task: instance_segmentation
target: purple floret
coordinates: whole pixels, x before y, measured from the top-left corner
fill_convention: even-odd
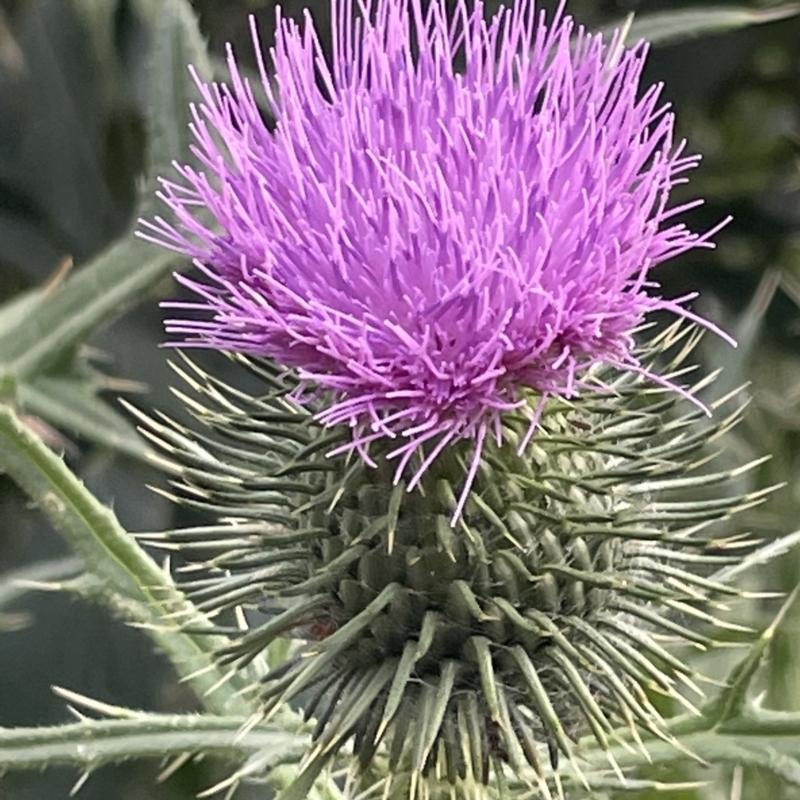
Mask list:
[[[669,208],[669,192],[699,160],[673,141],[673,118],[656,85],[639,92],[647,45],[628,48],[587,33],[559,11],[550,23],[525,0],[485,21],[481,4],[458,0],[454,18],[446,19],[443,0],[433,0],[425,12],[418,0],[366,0],[355,13],[349,0],[333,0],[333,56],[327,63],[308,15],[303,29],[279,15],[271,83],[261,62],[261,77],[278,122],[271,132],[230,54],[231,86],[199,83],[204,101],[191,111],[200,169],[176,164],[179,180],[164,180],[162,195],[177,220],[144,222],[148,238],[195,258],[200,277],[176,276],[198,299],[171,307],[192,312],[166,326],[182,343],[264,356],[295,369],[316,399],[326,398],[320,422],[353,428],[347,446],[369,460],[370,443],[392,438],[387,457],[397,459],[397,480],[411,463],[410,489],[442,449],[460,439],[474,440],[473,457],[461,498],[466,497],[486,435],[501,437],[501,413],[519,407],[531,417],[531,433],[547,396],[578,396],[596,362],[644,372],[634,353],[633,332],[654,308],[693,318],[684,298],[664,300],[650,274],[653,266],[689,249],[708,245],[712,232],[696,235],[672,218],[695,203]],[[455,54],[463,54],[464,71],[454,69]]]

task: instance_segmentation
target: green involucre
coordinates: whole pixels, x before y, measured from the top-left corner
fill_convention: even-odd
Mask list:
[[[178,501],[213,512],[218,522],[163,535],[205,572],[183,585],[201,609],[211,613],[254,607],[270,615],[244,632],[232,628],[221,661],[244,667],[281,636],[295,643],[287,657],[274,665],[258,687],[266,716],[289,700],[298,700],[316,726],[310,763],[316,771],[349,740],[364,771],[378,758],[387,759],[390,774],[411,776],[412,786],[426,775],[451,782],[491,782],[506,765],[535,785],[562,754],[580,769],[573,741],[587,731],[608,751],[619,725],[627,726],[636,742],[641,732],[675,744],[651,698],[657,692],[684,703],[681,684],[692,685],[692,670],[665,647],[664,638],[706,647],[723,624],[714,618],[711,598],[737,592],[706,577],[718,566],[734,562],[742,542],[717,538],[712,524],[761,499],[759,494],[731,494],[725,483],[743,470],[712,471],[706,446],[737,422],[740,407],[712,422],[689,401],[637,373],[596,369],[597,391],[547,402],[538,431],[522,455],[516,451],[529,423],[524,413],[506,414],[501,445],[487,443],[464,513],[453,527],[452,516],[470,453],[453,446],[435,461],[413,492],[393,483],[393,466],[378,449],[370,451],[375,468],[352,456],[326,456],[348,433],[326,430],[287,395],[297,383],[272,365],[237,357],[263,384],[263,395],[236,390],[189,363],[180,371],[194,393],[185,403],[202,426],[195,432],[167,419],[143,419],[149,436],[168,454]],[[651,340],[646,359],[668,361],[661,369],[675,381],[696,339],[695,331],[676,325]]]

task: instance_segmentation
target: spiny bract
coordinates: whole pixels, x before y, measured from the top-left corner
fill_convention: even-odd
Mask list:
[[[607,749],[617,726],[672,741],[647,693],[656,691],[685,703],[680,685],[692,686],[691,669],[664,646],[665,638],[704,647],[713,635],[713,596],[737,593],[707,577],[715,566],[737,559],[735,545],[705,532],[710,524],[760,499],[758,495],[697,498],[696,490],[725,482],[733,473],[708,471],[706,446],[736,422],[738,409],[711,425],[700,409],[639,373],[599,366],[592,369],[602,390],[583,392],[579,404],[551,398],[544,408],[536,437],[522,457],[515,446],[528,427],[525,414],[506,413],[502,444],[487,444],[458,524],[450,521],[469,458],[466,448],[450,447],[409,495],[379,454],[376,469],[353,457],[325,455],[348,431],[325,432],[310,409],[290,399],[296,378],[270,363],[237,357],[265,383],[263,395],[236,390],[190,362],[178,371],[194,390],[185,403],[207,431],[192,431],[171,420],[142,418],[148,434],[168,456],[179,502],[214,512],[219,523],[157,536],[207,572],[183,586],[205,612],[255,607],[272,615],[266,623],[235,635],[222,659],[243,667],[280,636],[295,640],[297,648],[265,677],[259,690],[265,715],[284,702],[300,698],[307,718],[316,718],[314,770],[351,738],[362,769],[370,768],[377,751],[384,752],[390,774],[482,783],[494,780],[504,764],[537,783],[562,752],[578,767],[573,740],[588,731]],[[694,335],[676,325],[650,342],[651,356],[669,350],[675,357],[667,377],[675,380]]]

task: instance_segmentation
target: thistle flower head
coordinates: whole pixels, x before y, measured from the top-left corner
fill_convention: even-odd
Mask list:
[[[201,312],[200,318],[173,320],[167,327],[183,342],[266,357],[296,370],[301,380],[296,397],[327,395],[317,419],[325,426],[347,425],[352,434],[341,448],[357,448],[368,461],[370,442],[380,442],[382,455],[395,460],[397,481],[411,464],[410,489],[447,445],[461,439],[474,440],[473,476],[486,435],[502,438],[501,414],[516,407],[528,411],[532,433],[546,396],[572,397],[586,389],[593,363],[641,371],[631,336],[647,312],[663,308],[690,317],[684,301],[660,298],[650,270],[662,261],[709,241],[672,220],[682,208],[669,208],[669,191],[698,160],[673,141],[673,117],[660,98],[660,86],[640,89],[646,44],[630,47],[587,33],[558,11],[550,23],[526,0],[485,20],[482,4],[459,0],[450,18],[441,1],[365,0],[355,14],[350,0],[333,0],[333,54],[326,60],[309,16],[303,29],[279,16],[273,51],[274,84],[260,71],[276,122],[271,130],[230,54],[231,85],[200,85],[203,102],[192,110],[199,169],[179,165],[180,181],[164,180],[162,196],[178,220],[144,223],[153,239],[194,257],[203,278],[178,277],[198,298],[172,307]]]
[[[145,222],[148,237],[193,257],[202,277],[178,277],[197,299],[171,305],[186,315],[167,324],[178,342],[226,351],[257,375],[264,388],[248,394],[191,364],[180,371],[193,392],[185,401],[201,432],[165,418],[140,418],[174,476],[174,499],[215,513],[217,522],[162,535],[204,573],[183,585],[203,610],[212,614],[254,605],[272,616],[249,631],[234,630],[222,658],[240,667],[249,663],[279,636],[294,640],[290,654],[266,673],[257,688],[263,716],[296,701],[316,723],[314,747],[298,779],[303,787],[350,741],[364,771],[382,760],[392,781],[407,774],[411,788],[428,779],[469,787],[499,781],[507,768],[547,793],[546,767],[566,756],[580,775],[574,738],[589,731],[618,772],[609,743],[624,724],[623,747],[648,735],[678,745],[651,699],[652,690],[687,704],[679,683],[694,686],[692,670],[664,647],[665,638],[706,646],[712,595],[736,593],[708,576],[734,543],[706,532],[707,526],[761,499],[745,492],[698,498],[692,492],[727,480],[735,472],[707,469],[706,442],[727,432],[739,413],[708,424],[691,391],[679,386],[697,331],[679,320],[637,350],[632,336],[649,311],[663,309],[694,320],[686,301],[661,298],[651,268],[710,239],[675,222],[669,192],[698,161],[673,142],[673,119],[656,88],[639,89],[646,48],[587,34],[559,11],[549,23],[525,0],[486,21],[481,4],[458,0],[448,17],[443,0],[333,1],[333,53],[327,61],[309,18],[303,27],[278,17],[273,85],[259,64],[276,123],[269,127],[231,55],[231,86],[200,85],[203,102],[192,110],[199,168],[178,165],[180,181],[164,180],[162,194],[176,220]]]

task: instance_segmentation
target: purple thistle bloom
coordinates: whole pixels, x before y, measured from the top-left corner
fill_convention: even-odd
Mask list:
[[[150,239],[193,257],[204,278],[177,277],[199,300],[171,307],[203,311],[203,318],[168,321],[168,329],[185,343],[264,356],[295,369],[313,396],[327,398],[318,418],[325,426],[350,425],[353,435],[341,450],[356,449],[368,460],[370,442],[393,439],[382,452],[397,462],[396,481],[412,463],[411,488],[443,449],[459,439],[474,440],[472,464],[461,498],[468,492],[487,435],[502,437],[502,412],[519,408],[531,418],[530,437],[547,396],[578,396],[596,362],[646,373],[635,355],[633,333],[648,312],[661,308],[695,320],[684,304],[692,298],[661,299],[651,276],[652,267],[691,248],[708,245],[713,231],[698,235],[672,219],[699,201],[670,209],[669,192],[699,160],[673,141],[673,116],[660,98],[660,85],[639,91],[647,44],[627,48],[587,33],[559,11],[550,23],[525,0],[485,21],[481,4],[460,0],[450,21],[440,0],[423,9],[420,0],[365,0],[354,16],[351,0],[333,0],[333,56],[327,64],[309,16],[303,29],[278,15],[272,85],[260,60],[261,77],[278,122],[272,132],[264,122],[250,87],[230,54],[231,86],[199,84],[204,102],[191,110],[200,169],[177,165],[180,182],[164,180],[162,196],[178,222],[144,222]],[[463,73],[453,67],[457,52],[466,59]]]

